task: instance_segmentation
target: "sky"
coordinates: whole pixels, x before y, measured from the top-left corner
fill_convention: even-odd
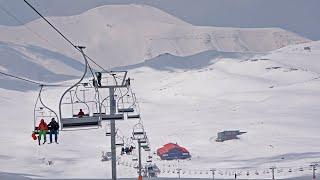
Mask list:
[[[156,7],[169,13],[192,24],[202,26],[241,27],[259,28],[268,27],[279,27],[299,34],[313,40],[320,40],[320,25],[319,21],[320,17],[320,12],[318,9],[320,6],[320,0],[66,0],[27,0],[47,16],[59,16],[74,15],[98,6],[110,4],[146,4]],[[0,0],[0,25],[15,25],[19,24],[2,11],[3,7],[19,18],[23,23],[39,18],[26,5],[22,0]]]

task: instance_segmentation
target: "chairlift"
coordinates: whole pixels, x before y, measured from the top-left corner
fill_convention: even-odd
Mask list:
[[[34,108],[34,127],[33,131],[35,134],[39,134],[39,132],[38,125],[41,119],[47,120],[47,124],[52,118],[55,118],[59,123],[59,119],[56,113],[51,109],[43,103],[41,93],[42,95],[43,85],[40,85],[40,89],[39,92]],[[48,130],[48,133],[50,133],[50,130]]]
[[[105,126],[106,137],[107,136],[111,136],[111,128],[109,122],[107,122]]]
[[[95,98],[93,96],[91,101],[87,98],[90,97],[85,93],[89,93],[89,89],[84,89],[88,86],[86,83],[82,83],[75,86],[74,87],[75,89],[72,88],[66,91],[65,92],[60,101],[61,101],[60,108],[65,108],[65,106],[71,106],[71,117],[62,117],[62,112],[61,115],[61,127],[62,129],[69,128],[74,128],[89,127],[96,126],[96,127],[100,126],[100,119],[98,116],[94,116],[94,113],[91,112],[94,111],[94,108],[90,108],[89,104],[93,104],[95,106],[95,110],[98,110],[99,110],[99,107],[97,107],[97,103]],[[66,94],[70,95],[69,96],[69,102],[63,102],[63,98],[64,99]],[[82,92],[82,97],[81,99],[77,93]],[[79,112],[79,113],[75,113],[75,112]],[[81,115],[80,113],[81,111],[82,113]],[[89,114],[92,113],[92,115]]]
[[[100,125],[100,118],[97,116],[93,116],[93,113],[96,111],[100,113],[101,108],[100,105],[100,99],[99,92],[96,87],[92,85],[88,82],[82,82],[87,73],[88,68],[90,67],[83,51],[83,47],[78,47],[82,54],[85,62],[85,67],[84,72],[81,78],[73,85],[66,90],[62,95],[59,102],[59,113],[61,128],[62,131],[66,128],[77,128],[90,127],[94,127],[98,128]],[[86,111],[81,114],[79,112],[76,117],[74,111],[80,109],[85,109]],[[89,104],[93,104],[96,106],[93,110],[94,105],[90,108]],[[82,98],[79,97],[79,95],[82,91]],[[92,93],[87,93],[93,90],[95,91]],[[65,102],[68,98],[69,102]],[[67,97],[68,94],[71,97]],[[69,108],[69,112],[65,112],[68,110]],[[71,114],[68,116],[65,114]]]
[[[138,161],[138,159],[135,155],[132,159],[132,161]]]
[[[134,124],[133,130],[133,134],[132,132],[133,136],[133,139],[136,140],[140,140],[145,139],[146,135],[144,128],[141,122],[137,123],[135,126]]]
[[[130,119],[136,118],[140,118],[139,109],[137,105],[136,97],[135,96],[131,89],[128,86],[127,91],[127,92],[118,99],[118,104],[117,102],[118,109],[118,113],[127,113],[127,118]]]
[[[123,137],[122,137],[117,134],[116,137],[116,141],[115,145],[118,146],[119,146],[123,147],[124,145],[124,141]]]

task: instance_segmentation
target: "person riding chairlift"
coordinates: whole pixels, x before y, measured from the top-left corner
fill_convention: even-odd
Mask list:
[[[39,133],[38,140],[39,145],[40,145],[41,137],[42,136],[44,137],[44,141],[43,144],[47,143],[46,142],[46,135],[48,130],[48,126],[46,122],[45,123],[44,119],[41,119],[41,120],[38,126]]]
[[[101,85],[101,79],[102,75],[101,72],[96,72],[97,82],[96,82],[99,88]]]
[[[59,123],[55,121],[55,118],[52,118],[50,124],[49,122],[48,127],[50,131],[50,141],[49,145],[50,144],[52,143],[52,136],[54,133],[55,139],[55,143],[58,144],[59,144],[57,140],[58,140],[58,139]]]
[[[80,118],[84,116],[85,115],[83,111],[82,110],[81,108],[78,114],[79,119]]]

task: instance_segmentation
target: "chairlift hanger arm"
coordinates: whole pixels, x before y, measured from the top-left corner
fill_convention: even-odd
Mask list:
[[[78,85],[84,78],[87,72],[88,64],[88,62],[84,53],[83,50],[84,47],[79,47],[80,51],[82,54],[85,62],[85,66],[83,75],[82,76],[79,80],[78,82],[77,82],[66,90],[62,95],[59,102],[59,114],[61,120],[62,117],[62,111],[61,106],[63,98],[65,95],[67,93],[72,89]]]

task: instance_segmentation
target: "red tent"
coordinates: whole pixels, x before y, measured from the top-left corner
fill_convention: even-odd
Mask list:
[[[189,152],[186,148],[182,147],[177,144],[171,143],[167,143],[169,144],[166,144],[162,147],[157,150],[157,154],[161,157],[161,159],[165,160],[180,159],[184,159],[189,158],[191,157]]]

